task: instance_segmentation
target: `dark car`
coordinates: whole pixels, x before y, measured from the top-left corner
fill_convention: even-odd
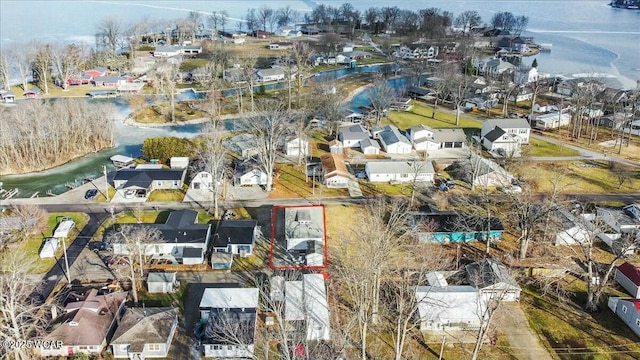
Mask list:
[[[111,251],[112,249],[111,245],[109,243],[105,242],[99,242],[94,244],[93,246],[93,250],[94,252],[107,251]]]
[[[88,190],[87,190],[84,197],[86,198],[84,199],[92,199],[96,196],[98,192],[97,189],[90,189]]]

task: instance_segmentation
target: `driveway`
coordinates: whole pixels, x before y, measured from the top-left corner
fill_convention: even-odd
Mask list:
[[[502,302],[497,312],[496,310],[493,326],[500,330],[500,336],[505,337],[512,351],[517,359],[524,360],[552,360],[551,356],[548,352],[540,343],[537,335],[533,332],[529,326],[526,316],[518,303]]]

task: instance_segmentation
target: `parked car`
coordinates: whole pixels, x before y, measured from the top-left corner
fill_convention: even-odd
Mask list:
[[[86,191],[84,198],[87,199],[92,199],[96,196],[98,192],[97,189],[90,189]]]
[[[111,251],[112,249],[111,244],[110,244],[106,242],[96,242],[92,247],[92,248],[94,252],[107,251]]]

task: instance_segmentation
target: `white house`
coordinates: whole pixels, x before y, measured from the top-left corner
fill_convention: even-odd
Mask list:
[[[306,139],[301,139],[298,137],[296,137],[286,142],[285,147],[285,154],[288,156],[307,156],[309,153],[309,143]]]
[[[229,253],[243,257],[252,255],[256,240],[261,233],[256,220],[223,220],[219,222],[213,242],[213,251],[217,253]]]
[[[410,141],[403,135],[399,131],[397,127],[390,125],[385,126],[385,127],[374,130],[374,137],[379,139],[385,152],[389,154],[410,154],[412,151],[412,145]]]
[[[199,307],[200,311],[200,321],[206,323],[202,341],[205,357],[222,358],[226,359],[235,358],[253,358],[259,292],[258,288],[205,288]]]
[[[465,148],[466,136],[462,129],[433,129],[422,125],[418,125],[408,129],[408,135],[411,142],[417,151],[430,151],[442,149],[457,148]]]
[[[60,240],[56,238],[48,238],[42,246],[39,255],[40,258],[54,258],[57,250],[59,248],[60,244]]]
[[[430,161],[370,161],[365,164],[365,171],[370,182],[432,182],[435,174],[433,166]]]
[[[157,46],[153,54],[154,57],[173,57],[179,55],[186,55],[184,54],[193,55],[198,54],[202,52],[202,46],[193,46],[165,45],[162,46]]]
[[[235,186],[266,185],[268,181],[268,177],[266,173],[262,170],[256,167],[237,167],[233,179],[233,183]]]
[[[274,68],[262,69],[258,70],[256,74],[259,81],[264,82],[284,80],[285,78],[285,73],[283,69],[279,67],[272,67]]]
[[[173,293],[179,287],[179,283],[176,277],[177,273],[156,272],[152,272],[148,274],[146,284],[147,282],[147,291],[150,293]]]
[[[304,274],[301,281],[285,281],[284,286],[285,313],[284,317],[285,321],[302,321],[306,330],[306,340],[311,341],[330,341],[330,324],[329,311],[325,281],[322,274]]]
[[[365,139],[360,140],[360,148],[364,155],[378,155],[380,151],[380,146],[377,141],[369,138]]]
[[[482,315],[486,312],[487,305],[476,288],[464,285],[462,286],[420,286],[416,287],[416,299],[418,303],[418,310],[420,318],[420,331],[428,331],[467,330],[476,330],[481,324]]]
[[[354,148],[360,147],[360,142],[370,138],[370,134],[368,130],[364,128],[361,124],[349,125],[351,126],[341,127],[338,131],[338,138],[342,143],[343,147]]]
[[[187,157],[171,157],[169,162],[170,164],[170,168],[173,169],[186,169],[189,165],[189,158]]]
[[[618,233],[628,233],[640,230],[640,204],[633,204],[624,207],[621,209],[598,207],[596,211],[597,217]]]
[[[571,121],[571,115],[567,112],[562,112],[558,111],[544,114],[536,115],[533,117],[532,122],[535,128],[541,130],[550,130],[569,125]]]
[[[178,308],[158,307],[141,308],[128,308],[122,318],[110,343],[114,358],[139,359],[156,358],[167,358],[178,324]]]
[[[531,130],[529,123],[525,119],[519,118],[514,119],[491,119],[484,122],[481,129],[481,142],[484,148],[490,151],[497,151],[498,149],[507,154],[513,154],[519,152],[521,144],[528,144]]]
[[[625,262],[618,266],[615,273],[614,278],[624,289],[636,299],[640,298],[640,268],[631,264],[627,262]]]
[[[456,162],[444,169],[457,178],[462,180],[470,184],[473,182],[473,186],[483,186],[490,187],[499,186],[501,187],[510,186],[514,177],[498,164],[491,160],[478,155],[472,154],[468,159]]]
[[[322,169],[323,173],[323,181],[326,186],[330,188],[347,188],[350,180],[351,176],[346,167],[343,156],[333,153],[329,153],[321,156]]]
[[[153,242],[148,242],[141,245],[140,252],[147,256],[151,256],[152,259],[161,259],[183,264],[188,265],[202,264],[205,260],[205,254],[208,248],[209,242],[211,235],[211,224],[196,224],[198,213],[192,210],[184,209],[185,210],[172,211],[164,224],[136,224],[136,226],[155,229],[159,231],[161,236]],[[133,248],[136,244],[127,244],[124,238],[115,233],[115,237],[112,242],[113,252],[116,255],[128,255],[133,251],[138,249]]]
[[[591,226],[585,219],[578,218],[569,212],[563,209],[559,209],[553,214],[559,226],[559,230],[556,234],[554,245],[579,245],[589,241],[593,233]]]
[[[514,278],[510,274],[505,265],[493,259],[486,258],[466,266],[467,278],[470,284],[479,290],[484,300],[488,303],[492,301],[497,300],[508,302],[519,301],[521,290]]]

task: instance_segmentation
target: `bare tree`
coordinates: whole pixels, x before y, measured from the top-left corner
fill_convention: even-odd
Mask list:
[[[4,49],[0,49],[0,86],[5,89],[8,89],[10,86],[10,81],[12,65],[11,55],[11,51]]]
[[[376,126],[381,126],[381,121],[383,116],[389,109],[396,97],[395,91],[387,81],[381,77],[378,77],[374,82],[374,86],[367,90],[367,95],[371,105],[375,113]]]
[[[132,59],[135,55],[135,53],[141,43],[144,36],[149,33],[150,29],[149,20],[145,18],[143,18],[140,20],[132,22],[126,31],[127,40],[129,45],[130,52]]]
[[[115,54],[121,43],[123,32],[122,28],[123,28],[121,21],[115,17],[108,17],[103,19],[98,23],[97,27],[96,38],[96,42],[99,47],[106,47],[113,53]]]
[[[48,44],[36,44],[35,47],[36,51],[33,64],[32,66],[33,70],[34,80],[39,88],[43,91],[44,94],[48,94],[48,84],[51,79],[52,61],[51,50],[51,46]]]
[[[482,19],[480,15],[477,11],[473,10],[467,10],[459,14],[454,20],[453,24],[458,27],[462,29],[462,36],[466,35],[470,30],[481,25]]]
[[[464,74],[462,74],[458,73],[451,74],[451,76],[444,80],[447,84],[448,92],[450,97],[456,113],[456,126],[460,125],[459,124],[460,114],[462,111],[462,106],[464,105],[468,88],[472,81],[470,77]]]
[[[42,313],[42,305],[37,304],[28,298],[34,289],[34,284],[28,275],[28,271],[32,263],[27,259],[25,255],[16,250],[8,250],[0,254],[0,340],[4,343],[25,343],[29,340],[40,335],[46,327],[46,318]],[[27,347],[15,346],[3,349],[9,357],[18,360],[32,359],[32,355]]]
[[[156,228],[147,226],[126,224],[117,227],[116,231],[107,234],[108,241],[113,244],[114,253],[120,253],[122,257],[125,257],[128,269],[128,274],[118,274],[127,278],[131,281],[132,294],[134,303],[138,304],[138,287],[140,287],[144,276],[144,268],[146,264],[148,254],[151,253],[150,244],[159,242],[162,238],[160,231]]]
[[[72,75],[76,74],[78,72],[81,65],[84,61],[83,51],[80,46],[73,44],[65,45],[59,44],[51,45],[51,57],[54,68],[56,72],[62,88],[66,90],[69,85],[68,82]]]
[[[203,129],[203,141],[201,150],[199,156],[203,163],[204,170],[211,174],[210,184],[211,196],[211,208],[215,218],[220,218],[219,209],[219,200],[221,196],[225,177],[226,169],[225,149],[223,146],[223,130],[221,120],[212,116],[212,122],[206,125]]]
[[[258,57],[257,53],[251,52],[245,56],[242,60],[242,68],[243,78],[245,81],[250,98],[251,111],[255,111],[254,93],[256,77],[256,72],[255,68],[257,63]]]
[[[11,64],[13,65],[13,69],[17,69],[21,81],[21,85],[24,91],[26,91],[28,86],[28,79],[31,74],[31,69],[32,63],[34,59],[35,54],[33,46],[30,44],[26,45],[22,44],[14,44],[6,50]]]
[[[295,62],[297,70],[297,73],[295,77],[296,97],[296,106],[300,109],[304,108],[304,105],[301,100],[301,95],[305,80],[309,74],[311,67],[309,61],[309,59],[313,52],[308,43],[300,41],[294,44],[291,54]]]
[[[263,31],[266,31],[267,25],[272,23],[275,14],[274,10],[270,8],[265,5],[264,5],[259,9],[258,14],[259,19],[261,26],[262,24]]]
[[[30,204],[23,204],[13,207],[12,216],[18,220],[18,236],[23,239],[25,239],[30,235],[34,234],[46,228],[48,219],[48,215],[47,211],[36,205]]]
[[[192,30],[191,33],[191,42],[195,41],[195,36],[198,31],[202,28],[202,16],[200,12],[196,11],[190,11],[187,18],[191,25]]]
[[[283,8],[280,8],[277,13],[277,22],[279,26],[285,26],[292,22],[295,17],[295,11],[288,5]]]
[[[166,96],[169,100],[169,113],[171,122],[176,122],[175,113],[175,107],[176,101],[175,99],[177,83],[177,78],[179,74],[177,67],[168,63],[159,66],[149,73],[152,85],[156,90],[156,92]]]
[[[343,117],[345,109],[343,101],[345,97],[344,92],[340,90],[336,84],[332,82],[324,86],[316,86],[316,88],[311,91],[312,96],[307,108],[313,112],[313,114],[326,122],[329,129],[329,135],[333,135],[337,129]]]
[[[283,104],[273,101],[268,101],[261,104],[254,113],[247,119],[246,124],[251,134],[255,136],[257,155],[259,162],[259,167],[266,173],[267,177],[266,191],[271,192],[273,184],[273,178],[278,149],[286,130],[290,122],[291,114],[286,111]]]

